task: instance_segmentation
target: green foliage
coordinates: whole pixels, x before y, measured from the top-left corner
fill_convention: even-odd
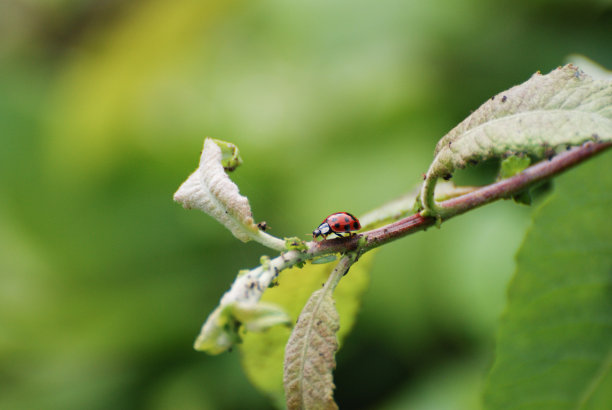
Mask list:
[[[512,155],[502,161],[500,165],[499,179],[503,179],[508,178],[526,169],[531,164],[531,159],[525,155],[522,156],[518,155]],[[518,203],[529,205],[531,205],[532,199],[529,190],[527,190],[513,196],[513,199]]]
[[[612,220],[609,213],[612,205],[612,154],[605,153],[558,179],[554,193],[536,212],[532,226],[517,257],[517,270],[509,290],[509,304],[502,320],[497,342],[496,357],[485,391],[486,408],[557,409],[607,409],[612,401],[612,270]]]
[[[297,237],[292,237],[288,238],[284,238],[286,250],[296,250],[301,251],[307,249],[306,245],[304,241]]]
[[[192,0],[131,2],[0,1],[0,369],[0,409],[174,408],[211,409],[269,408],[269,403],[243,376],[238,351],[212,357],[191,350],[195,329],[215,306],[238,270],[258,263],[263,248],[252,241],[236,250],[237,241],[219,224],[199,212],[184,212],[168,196],[196,165],[203,135],[219,136],[237,143],[248,164],[232,175],[258,216],[266,219],[277,237],[308,234],[325,215],[343,208],[362,213],[400,195],[417,183],[430,161],[433,143],[486,97],[519,82],[538,69],[548,70],[559,65],[568,53],[581,51],[610,68],[611,17],[601,1],[491,3],[487,1],[379,2],[317,2]],[[466,352],[477,352],[487,358],[512,255],[529,211],[506,202],[482,209],[419,237],[386,246],[372,267],[372,281],[356,330],[338,356],[340,408],[377,407],[405,391],[419,396],[451,386],[441,367],[457,359],[457,366],[472,366]],[[355,276],[360,260],[338,287],[336,297]]]
[[[229,142],[213,138],[214,143],[221,149],[222,156],[221,163],[225,171],[230,172],[234,170],[242,164],[242,159],[240,156],[238,147],[234,144]]]
[[[505,159],[501,162],[500,169],[499,178],[503,179],[511,177],[527,168],[531,162],[530,158],[527,156],[512,155]]]

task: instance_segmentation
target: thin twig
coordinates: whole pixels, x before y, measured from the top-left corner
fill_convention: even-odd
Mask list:
[[[549,160],[542,161],[528,168],[516,175],[484,187],[467,194],[441,202],[438,206],[452,211],[441,222],[445,221],[455,216],[497,200],[510,197],[540,182],[551,178],[611,147],[612,143],[606,142],[590,142],[578,147],[576,147],[555,156]],[[381,245],[435,225],[437,221],[435,217],[424,217],[417,213],[388,225],[347,238],[340,238],[317,242],[308,243],[308,255],[318,255],[337,252],[342,253],[356,249],[360,238],[365,237],[365,243],[362,247],[362,251],[370,250]]]
[[[306,250],[290,250],[273,259],[267,259],[258,267],[238,276],[231,288],[222,298],[219,306],[207,319],[195,344],[196,350],[209,350],[213,344],[216,353],[229,349],[233,343],[233,331],[220,327],[219,322],[228,306],[239,303],[243,306],[256,306],[265,290],[281,271],[320,256],[336,253],[345,254],[352,251],[357,251],[356,259],[363,253],[384,244],[445,221],[457,215],[502,198],[509,198],[541,181],[551,178],[579,163],[611,147],[612,143],[608,142],[590,143],[571,149],[552,158],[541,162],[512,177],[473,191],[464,195],[441,202],[437,205],[447,210],[439,221],[434,217],[424,217],[417,213],[379,228],[348,237],[307,243]]]

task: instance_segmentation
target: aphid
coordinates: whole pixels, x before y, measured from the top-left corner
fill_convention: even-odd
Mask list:
[[[326,238],[329,234],[334,233],[342,238],[342,233],[349,233],[360,229],[361,227],[359,220],[354,216],[347,212],[339,212],[330,215],[320,224],[318,228],[313,231],[313,238],[317,238],[319,236]]]

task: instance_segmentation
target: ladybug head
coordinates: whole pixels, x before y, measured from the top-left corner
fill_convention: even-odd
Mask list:
[[[313,231],[313,238],[315,238],[319,236],[326,236],[330,233],[331,229],[328,224],[324,221],[318,228]]]

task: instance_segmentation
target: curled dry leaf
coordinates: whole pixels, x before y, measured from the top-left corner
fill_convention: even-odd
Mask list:
[[[233,235],[245,243],[258,234],[259,230],[253,219],[250,205],[247,198],[241,195],[236,184],[232,182],[226,173],[222,162],[223,158],[221,147],[212,138],[205,138],[199,166],[179,188],[174,195],[174,200],[180,203],[187,209],[196,208],[201,210],[213,217],[231,231]],[[234,162],[231,166],[236,166],[239,162]]]

